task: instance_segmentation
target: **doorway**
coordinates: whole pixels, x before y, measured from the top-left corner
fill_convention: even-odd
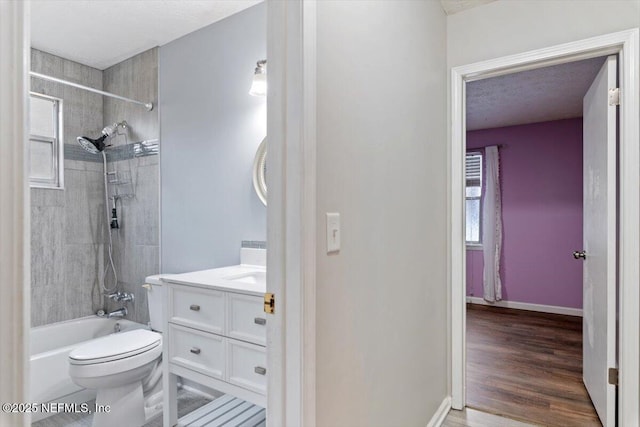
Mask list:
[[[467,357],[467,404],[473,408],[545,425],[599,425],[597,416],[583,382],[582,351],[583,261],[574,259],[571,252],[583,247],[583,100],[607,57],[599,57],[469,82],[466,87],[466,233]],[[491,294],[491,289],[483,289],[483,272],[489,272],[487,264],[496,261],[483,250],[483,237],[490,239],[495,226],[489,225],[496,208],[492,193],[499,195],[500,242],[499,273],[500,286]],[[499,165],[499,174],[493,174],[492,161]]]
[[[464,244],[464,162],[466,131],[464,114],[465,110],[465,85],[472,81],[506,74],[606,55],[620,53],[620,86],[623,93],[638,84],[631,76],[634,65],[627,49],[633,44],[635,31],[628,31],[512,56],[461,67],[454,68],[452,74],[452,140],[451,153],[452,189],[451,207],[452,216],[451,239],[452,318],[452,408],[463,409],[469,400],[464,395],[469,386],[465,383],[467,354],[465,341],[466,321],[465,293],[466,256]],[[637,273],[628,268],[638,250],[637,246],[629,241],[630,236],[637,238],[637,228],[629,219],[638,213],[637,198],[630,190],[629,173],[637,173],[638,165],[626,158],[637,154],[630,135],[637,135],[638,122],[637,115],[629,114],[630,110],[637,112],[637,97],[622,102],[620,106],[620,183],[619,202],[620,216],[619,223],[620,239],[618,247],[619,260],[620,330],[618,367],[621,377],[625,371],[629,377],[618,385],[618,422],[624,425],[625,420],[637,420],[638,406],[634,400],[637,393],[637,382],[638,356],[637,339],[631,331],[638,326],[633,314],[637,307],[637,297],[630,301],[636,294]]]

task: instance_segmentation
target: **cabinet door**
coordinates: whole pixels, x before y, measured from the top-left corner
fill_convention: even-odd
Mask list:
[[[169,294],[169,314],[170,322],[218,334],[224,334],[225,308],[225,302],[224,293],[219,291],[186,286],[171,286]]]
[[[232,293],[227,293],[228,315],[228,336],[239,340],[251,342],[262,346],[266,345],[266,316],[263,309],[264,305],[262,298],[248,295]]]
[[[191,329],[175,325],[169,325],[169,337],[170,341],[169,350],[169,362],[194,370],[211,377],[219,379],[224,379],[225,375],[225,338],[220,336]]]
[[[255,392],[266,395],[266,386],[267,382],[266,375],[266,353],[264,347],[232,339],[228,339],[227,343],[228,361],[228,382]]]

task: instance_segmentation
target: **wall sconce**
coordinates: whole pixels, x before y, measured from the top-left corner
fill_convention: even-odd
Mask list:
[[[267,82],[266,69],[267,59],[258,61],[254,73],[252,85],[249,94],[253,96],[266,96],[267,92]]]

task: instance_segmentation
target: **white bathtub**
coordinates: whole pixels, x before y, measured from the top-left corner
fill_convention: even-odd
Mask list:
[[[123,319],[110,319],[93,316],[86,317],[32,328],[30,334],[31,355],[30,360],[30,383],[31,397],[30,402],[37,403],[55,402],[80,403],[95,398],[95,391],[86,390],[74,384],[69,376],[68,355],[75,347],[92,339],[114,333],[118,327],[123,331],[144,328],[148,326]],[[33,414],[33,421],[41,420],[49,414]]]

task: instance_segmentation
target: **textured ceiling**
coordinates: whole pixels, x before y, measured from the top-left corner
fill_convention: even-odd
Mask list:
[[[102,70],[153,47],[162,45],[258,3],[264,0],[31,0],[31,35],[33,47]],[[448,15],[488,3],[495,0],[441,0],[442,7]]]
[[[447,15],[451,15],[464,10],[483,5],[484,4],[489,3],[496,0],[440,0],[442,7]]]
[[[153,47],[162,45],[258,3],[263,0],[32,0],[31,5],[31,35],[33,47],[101,70]]]
[[[582,117],[582,100],[604,61],[601,57],[527,71],[471,82],[466,85],[466,121],[468,130],[475,130],[541,122],[578,117]]]

